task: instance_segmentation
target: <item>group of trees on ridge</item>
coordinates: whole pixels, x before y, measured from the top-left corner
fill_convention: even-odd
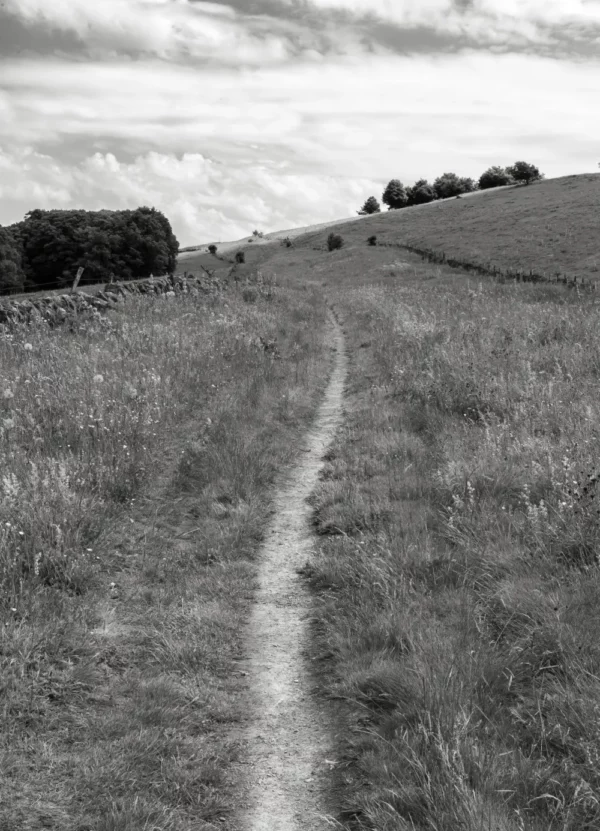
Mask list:
[[[70,210],[34,210],[28,213],[22,221],[7,227],[0,226],[0,292],[58,288],[71,284],[79,268],[83,266],[82,284],[109,280],[112,274],[117,280],[127,280],[168,273],[175,269],[179,245],[168,219],[155,208],[141,207],[134,210],[102,211]]]
[[[526,184],[542,179],[543,175],[535,165],[522,161],[518,161],[508,167],[493,166],[482,173],[477,182],[468,177],[459,177],[456,173],[447,172],[439,176],[431,185],[426,179],[420,179],[411,187],[405,187],[399,179],[392,179],[386,187],[382,196],[382,201],[391,210],[427,203],[440,199],[455,197],[479,189],[487,189],[522,182]],[[365,202],[358,214],[363,215],[376,213],[382,210],[377,198],[371,195]]]

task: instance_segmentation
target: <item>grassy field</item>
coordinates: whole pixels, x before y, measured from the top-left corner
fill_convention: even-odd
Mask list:
[[[600,828],[600,779],[598,775],[598,721],[600,613],[598,489],[600,440],[598,402],[600,304],[594,295],[579,295],[560,286],[504,285],[426,264],[404,251],[368,246],[363,224],[358,238],[341,226],[345,247],[328,254],[323,232],[298,239],[292,249],[254,252],[265,275],[277,270],[289,284],[303,282],[324,291],[344,322],[351,362],[346,421],[313,502],[320,549],[306,570],[315,592],[315,672],[322,696],[336,703],[339,817],[348,828],[531,831]],[[372,219],[373,231],[406,221],[401,213]],[[580,252],[575,248],[561,266],[570,271]],[[530,200],[535,189],[501,192]],[[481,209],[501,194],[477,196]],[[494,244],[481,232],[480,246]]]
[[[135,298],[81,329],[14,328],[0,333],[0,780],[0,830],[135,831],[225,828],[237,794],[230,767],[239,754],[236,726],[244,723],[245,679],[235,669],[254,584],[254,557],[270,507],[270,489],[277,473],[290,461],[319,401],[331,364],[325,329],[327,298],[344,324],[350,361],[345,420],[312,503],[319,545],[305,572],[315,593],[313,666],[320,695],[335,703],[338,815],[345,828],[379,831],[575,831],[600,828],[599,701],[600,687],[599,454],[600,298],[558,286],[501,284],[429,264],[398,248],[366,245],[366,237],[434,249],[468,261],[595,278],[598,255],[598,176],[581,176],[390,213],[339,226],[345,247],[327,253],[325,228],[294,239],[292,249],[275,242],[246,245],[246,265],[191,251],[177,271],[211,269],[230,286],[220,297]]]
[[[314,506],[320,548],[308,571],[316,595],[315,654],[322,694],[338,704],[338,774],[341,793],[340,816],[350,828],[531,831],[600,828],[598,701],[600,690],[600,537],[598,487],[600,449],[598,396],[600,304],[557,287],[500,285],[421,264],[409,255],[382,267],[380,251],[363,246],[330,254],[325,287],[345,325],[351,357],[346,423],[332,452]]]
[[[449,256],[477,264],[492,264],[500,268],[530,270],[552,277],[558,272],[591,280],[598,279],[600,264],[600,173],[553,179],[526,186],[502,189],[381,214],[365,218],[359,223],[340,224],[335,230],[343,235],[348,244],[363,243],[371,234],[376,234],[380,242],[402,243],[443,252]],[[302,237],[296,245],[324,245],[327,233],[320,231]]]
[[[274,475],[293,458],[297,442],[312,417],[330,367],[330,353],[325,343],[325,308],[314,292],[262,283],[212,298],[130,299],[101,322],[73,331],[35,326],[3,331],[0,337],[0,781],[0,828],[8,830],[132,831],[224,828],[236,794],[227,769],[239,751],[230,729],[244,720],[244,680],[235,669],[242,629],[254,588],[254,557],[270,507],[269,494]]]

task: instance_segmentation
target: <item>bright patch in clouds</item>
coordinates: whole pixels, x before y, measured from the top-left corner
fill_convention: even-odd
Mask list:
[[[208,3],[183,0],[5,0],[0,13],[0,99],[0,223],[13,223],[34,207],[158,207],[168,215],[182,244],[241,237],[258,228],[265,231],[322,221],[354,213],[371,193],[379,198],[386,181],[395,176],[409,183],[422,176],[431,179],[447,170],[476,177],[487,167],[526,158],[550,176],[594,170],[600,157],[595,139],[600,83],[597,59],[588,49],[600,35],[600,3],[575,0],[318,0],[298,4],[283,0],[236,0]]]

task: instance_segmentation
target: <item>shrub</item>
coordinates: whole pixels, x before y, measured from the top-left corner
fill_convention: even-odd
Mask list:
[[[215,255],[216,255],[217,251],[217,246],[213,244],[212,244],[208,246],[208,250],[210,254]]]
[[[388,184],[382,196],[382,200],[390,209],[399,209],[405,207],[408,201],[408,196],[404,187],[401,181],[393,178]]]
[[[241,263],[245,263],[245,255],[244,251],[237,251],[235,255],[235,262],[241,264]]]
[[[287,237],[282,240],[282,245],[288,248],[292,247],[293,244],[291,239],[288,237]]]
[[[527,185],[532,181],[536,181],[541,180],[544,176],[535,165],[522,161],[518,161],[506,169],[509,175],[517,182],[523,182]]]
[[[337,249],[341,249],[344,243],[344,241],[341,235],[331,232],[327,239],[327,245],[330,252]]]
[[[500,166],[492,166],[482,173],[479,179],[479,189],[487,189],[511,184],[513,180],[507,169]]]
[[[381,210],[380,204],[374,196],[370,196],[365,202],[363,206],[359,212],[358,210],[358,215],[368,215],[380,212]]]
[[[368,238],[368,244],[371,246],[375,246],[377,243],[377,236],[375,235],[373,235]]]

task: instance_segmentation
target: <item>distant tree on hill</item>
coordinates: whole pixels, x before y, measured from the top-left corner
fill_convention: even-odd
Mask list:
[[[476,189],[475,183],[471,178],[465,177],[459,177],[456,173],[446,172],[439,177],[434,181],[433,188],[438,199],[443,199],[457,196],[464,193],[471,192]]]
[[[22,290],[25,280],[25,276],[22,266],[22,253],[21,240],[8,229],[0,226],[0,293],[13,290],[17,291]]]
[[[407,205],[408,197],[405,189],[401,181],[397,179],[392,179],[388,184],[382,196],[383,203],[387,205],[390,210],[403,208]]]
[[[358,215],[368,215],[380,212],[381,208],[380,204],[374,196],[370,196],[365,202],[363,206],[359,212],[358,210]]]
[[[478,181],[480,189],[487,189],[507,185],[513,183],[513,178],[506,168],[499,166],[492,166],[481,174]]]
[[[436,194],[432,185],[425,179],[420,179],[411,187],[407,189],[408,205],[426,204],[436,199]]]
[[[544,176],[535,165],[522,161],[517,161],[511,166],[507,168],[507,172],[511,175],[514,180],[518,182],[523,182],[527,185],[531,182],[541,180]]]
[[[217,246],[214,244],[212,244],[208,246],[208,250],[212,255],[216,255],[217,251]]]

